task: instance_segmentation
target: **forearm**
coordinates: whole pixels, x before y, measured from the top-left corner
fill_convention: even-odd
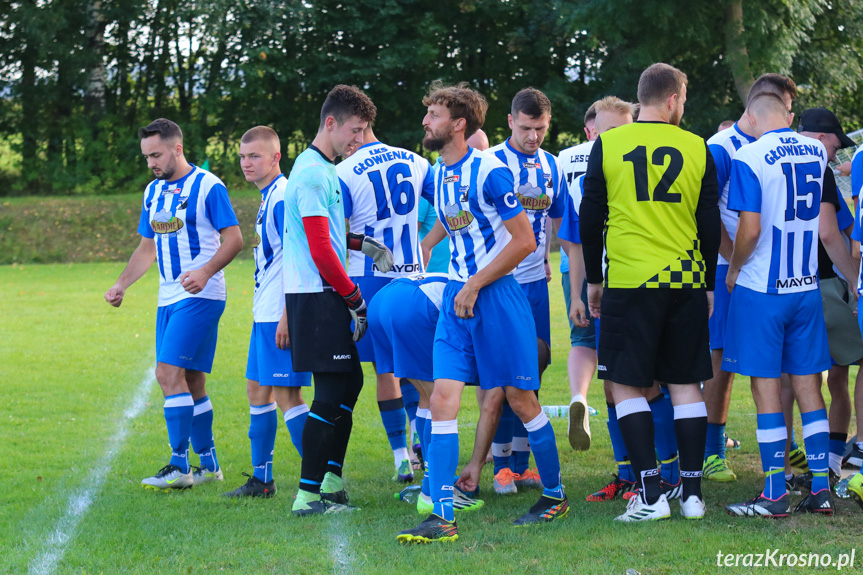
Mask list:
[[[154,240],[149,238],[142,238],[142,240],[131,256],[127,265],[116,281],[116,285],[125,290],[143,276],[149,269],[156,257],[156,250]]]
[[[469,282],[478,290],[493,282],[514,270],[517,265],[536,249],[536,244],[532,230],[527,222],[526,216],[520,214],[516,218],[524,218],[524,224],[525,228],[514,233],[510,230],[512,237],[510,241],[496,257],[485,267],[469,278]]]
[[[748,235],[750,234],[742,235],[739,228],[734,244],[734,248],[730,262],[730,268],[739,271],[745,263],[751,256],[756,246],[758,238],[758,234]]]
[[[570,248],[568,252],[570,263],[570,282],[571,298],[580,298],[585,279],[585,274],[583,253],[581,244],[569,244]]]
[[[730,261],[732,255],[734,244],[733,246],[733,241],[727,231],[723,223],[720,220],[720,238],[719,253],[726,261]]]
[[[232,226],[220,230],[223,240],[213,257],[201,268],[211,277],[228,265],[242,249],[243,245],[243,238],[239,226]]]
[[[497,429],[502,411],[502,406],[504,394],[502,388],[496,388],[487,392],[482,405],[479,419],[477,425],[473,452],[471,458],[471,464],[481,467],[484,462],[492,443],[495,433]]]
[[[824,247],[833,263],[843,276],[850,281],[855,281],[857,274],[857,266],[855,262],[848,251],[845,243],[840,236],[837,228],[836,233],[827,235],[821,238]]]
[[[422,249],[426,251],[430,251],[447,236],[447,233],[439,219],[437,219],[433,227],[421,242]]]

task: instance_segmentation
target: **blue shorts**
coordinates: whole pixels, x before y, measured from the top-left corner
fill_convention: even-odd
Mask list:
[[[535,324],[537,335],[550,347],[550,308],[548,284],[547,280],[544,278],[536,281],[523,284],[519,284],[527,298]]]
[[[380,290],[368,308],[369,335],[365,336],[373,342],[377,373],[393,373],[396,378],[408,378],[426,381],[433,381],[433,352],[435,332],[440,312],[428,297],[413,282],[396,279]]]
[[[446,284],[434,341],[434,379],[450,379],[469,383],[478,380],[483,389],[510,386],[527,390],[537,390],[540,385],[537,353],[536,330],[530,307],[522,289],[511,275],[507,275],[481,289],[474,305],[474,318],[461,319],[454,314],[454,299],[465,283],[451,280]]]
[[[225,301],[191,297],[157,309],[156,342],[157,361],[190,370],[199,371],[207,373],[211,372],[217,342],[218,324],[225,307]]]
[[[394,278],[369,276],[350,277],[359,287],[367,306],[369,306],[375,294],[385,286],[392,282]],[[363,337],[360,341],[356,342],[356,346],[359,353],[360,361],[365,362],[376,362],[374,348],[371,338],[367,337]],[[353,322],[351,322],[351,331],[353,331]]]
[[[278,322],[255,322],[252,329],[247,363],[246,378],[252,381],[256,381],[262,386],[299,387],[306,387],[311,385],[312,374],[308,372],[302,372],[296,373],[292,371],[293,362],[291,349],[283,350],[277,347],[275,341],[275,335]]]
[[[826,329],[819,290],[788,294],[765,294],[740,286],[735,286],[730,301],[722,365],[722,370],[754,377],[777,378],[783,373],[794,375],[808,375],[823,372],[831,367]]]
[[[729,265],[718,265],[716,269],[716,276],[714,296],[714,306],[713,313],[709,319],[710,350],[724,349],[726,337],[726,326],[731,295],[728,291],[726,285],[726,279]]]
[[[576,326],[569,319],[571,300],[571,296],[570,277],[569,272],[564,272],[561,279],[566,308],[567,318],[569,322],[571,347],[587,347],[593,349],[597,349],[597,335],[599,332],[599,320],[589,317],[590,325],[584,328]],[[582,287],[581,298],[585,306],[585,309],[589,316],[589,311],[587,301],[587,282],[585,281]]]

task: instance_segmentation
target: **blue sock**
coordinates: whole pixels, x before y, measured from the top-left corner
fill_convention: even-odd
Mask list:
[[[194,416],[192,421],[191,436],[191,443],[194,450],[199,456],[202,468],[212,471],[217,471],[219,467],[215,449],[213,433],[213,410],[211,402],[208,395],[194,401]]]
[[[496,475],[501,469],[508,468],[512,470],[514,466],[512,455],[513,444],[513,436],[514,424],[517,418],[509,404],[504,402],[501,415],[499,422],[492,444],[492,453],[494,461],[494,474]]]
[[[295,447],[300,457],[302,458],[302,441],[305,424],[307,418],[310,410],[307,404],[303,403],[292,408],[285,412],[283,417],[291,438],[292,443]]]
[[[722,459],[726,459],[726,453],[725,424],[714,424],[707,422],[707,438],[705,446],[705,460],[712,455],[717,455]]]
[[[829,448],[830,452],[829,457],[829,466],[837,475],[841,475],[841,468],[846,446],[847,438],[847,433],[831,432],[829,435]]]
[[[424,495],[431,496],[430,486],[429,465],[429,451],[431,440],[432,421],[430,411],[426,410],[424,418],[423,432],[421,436],[422,440],[422,449],[424,456],[424,465],[423,478],[421,492]]]
[[[432,421],[431,440],[429,447],[429,467],[431,495],[434,507],[434,514],[448,521],[454,521],[453,496],[453,479],[457,468],[459,453],[459,441],[457,425],[457,420],[449,421]]]
[[[419,394],[415,387],[409,383],[400,386],[402,395],[404,406],[409,424],[412,428],[416,426],[417,411],[419,402]],[[412,436],[409,440],[413,441]]]
[[[544,488],[543,495],[560,499],[564,497],[563,488],[561,482],[559,458],[553,429],[545,413],[541,412],[531,421],[523,425],[527,431],[537,465],[539,475]]]
[[[677,484],[679,480],[679,464],[677,455],[678,450],[674,420],[673,407],[669,398],[664,393],[648,403],[653,417],[655,432],[655,445],[660,465],[661,478],[671,484]]]
[[[788,437],[783,414],[779,413],[757,414],[757,436],[762,463],[762,468],[765,474],[765,487],[762,495],[773,500],[778,499],[786,493],[784,473],[784,466],[785,444]]]
[[[513,457],[513,472],[520,475],[528,469],[530,460],[531,446],[527,431],[517,418],[514,420],[513,433],[512,449]]]
[[[258,406],[250,405],[250,423],[248,435],[251,443],[251,459],[253,467],[253,476],[264,483],[272,482],[272,474],[273,454],[278,424],[277,406],[274,402]]]
[[[807,462],[813,477],[811,492],[816,493],[822,490],[830,488],[828,476],[829,464],[829,425],[826,410],[822,409],[801,414],[804,442],[807,454]]]
[[[382,421],[391,447],[394,451],[401,448],[406,448],[407,444],[406,437],[406,414],[402,397],[390,400],[382,401],[378,402]]]
[[[190,469],[188,455],[191,429],[194,410],[194,403],[190,393],[182,393],[165,397],[164,412],[172,453],[170,464],[180,468],[183,473],[188,473]]]
[[[618,475],[620,479],[631,482],[635,482],[635,478],[632,470],[632,466],[628,458],[628,453],[625,446],[617,419],[616,407],[612,404],[607,404],[608,414],[608,419],[607,426],[612,446],[614,456],[618,466]]]

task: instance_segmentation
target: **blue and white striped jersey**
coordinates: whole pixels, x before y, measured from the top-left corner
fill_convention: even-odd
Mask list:
[[[738,213],[728,209],[728,193],[732,161],[737,151],[743,146],[756,140],[756,139],[743,133],[736,123],[731,127],[715,134],[706,142],[715,162],[720,193],[719,198],[719,205],[721,220],[731,240],[735,238],[738,220]],[[719,254],[716,265],[728,265],[727,261]]]
[[[287,180],[283,174],[279,174],[268,186],[261,190],[262,200],[256,219],[253,257],[255,261],[255,288],[253,300],[253,314],[255,322],[277,322],[281,319],[285,305],[284,292],[282,284],[282,241],[281,237],[284,221],[284,197]]]
[[[558,161],[564,182],[568,186],[571,193],[573,189],[573,182],[579,177],[586,173],[589,156],[595,141],[588,141],[563,150],[558,154]],[[560,273],[569,272],[569,262],[568,257],[565,251],[561,250],[561,258]]]
[[[758,141],[741,147],[732,159],[728,204],[730,210],[760,213],[761,233],[753,253],[741,268],[737,284],[762,293],[781,294],[808,291],[818,288],[818,241],[819,217],[824,173],[827,163],[825,148],[819,141],[796,133],[786,128],[765,133]]]
[[[425,294],[438,310],[441,308],[444,289],[449,279],[447,273],[420,273],[401,277],[398,281],[408,282],[417,287]]]
[[[351,232],[374,237],[392,250],[394,257],[394,266],[390,272],[384,273],[377,269],[372,259],[359,251],[350,251],[348,266],[349,276],[399,277],[424,270],[418,236],[418,213],[420,196],[433,201],[433,181],[431,166],[425,158],[407,150],[388,146],[380,141],[364,145],[337,166],[344,201],[345,215],[349,220]]]
[[[537,246],[536,250],[525,258],[514,270],[514,277],[518,283],[524,284],[546,279],[544,264],[547,238],[547,216],[554,219],[563,217],[566,197],[561,195],[561,173],[555,156],[541,149],[529,156],[516,150],[508,140],[486,151],[492,153],[508,167],[513,175],[516,195],[524,210],[533,229]]]
[[[137,232],[144,237],[155,239],[160,277],[160,284],[158,306],[166,306],[190,297],[225,301],[226,291],[223,270],[212,276],[203,290],[194,295],[185,291],[178,278],[184,273],[203,267],[214,255],[220,246],[220,230],[238,224],[225,187],[221,180],[211,173],[193,165],[190,173],[176,181],[155,180],[145,188],[142,208]]]
[[[579,212],[581,203],[583,196],[583,191],[584,173],[575,178],[571,184],[564,183],[566,191],[566,198],[564,214],[558,234],[559,237],[572,243],[580,244]],[[562,249],[560,253],[565,253]]]
[[[863,189],[863,145],[857,146],[857,148],[852,158],[851,183],[851,194],[853,198],[858,197]]]
[[[450,166],[440,162],[434,173],[435,197],[434,205],[438,215],[449,235],[451,256],[449,270],[449,279],[465,282],[492,261],[510,241],[511,237],[503,222],[514,217],[523,211],[514,191],[514,181],[511,171],[493,155],[470,148],[462,159]]]

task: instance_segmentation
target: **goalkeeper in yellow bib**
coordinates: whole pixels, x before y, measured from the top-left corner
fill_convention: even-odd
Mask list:
[[[679,128],[686,98],[687,75],[671,66],[661,63],[650,66],[640,77],[637,95],[642,108],[637,122],[608,131],[596,140],[588,163],[580,214],[590,313],[601,320],[598,356],[599,377],[611,381],[617,416],[639,490],[617,520],[627,522],[670,518],[669,503],[660,489],[660,477],[654,450],[654,426],[650,408],[640,389],[653,386],[655,380],[670,387],[679,450],[682,485],[681,514],[688,519],[700,519],[706,511],[701,492],[702,465],[708,417],[698,383],[712,376],[708,337],[708,318],[712,306],[716,261],[720,238],[717,179],[712,157],[703,139]],[[607,254],[607,266],[603,277],[603,235]]]

